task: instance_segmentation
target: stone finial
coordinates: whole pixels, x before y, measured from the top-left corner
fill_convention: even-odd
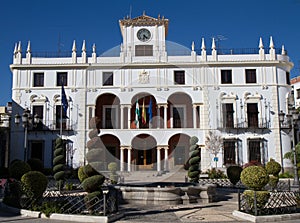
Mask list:
[[[95,42],[92,47],[93,54],[94,53],[96,53],[96,47]]]
[[[202,40],[201,49],[204,50],[206,49],[204,38],[202,38]]]
[[[19,41],[18,45],[17,52],[21,53],[22,52],[21,45],[21,41]]]
[[[274,49],[274,45],[272,36],[270,36],[270,47],[269,45],[270,49]]]
[[[259,44],[259,48],[262,49],[264,48],[263,41],[262,42],[262,37],[260,37]]]
[[[86,52],[86,45],[85,40],[83,40],[82,49],[83,52]]]
[[[215,40],[216,39],[212,38],[212,49],[215,50],[216,48]]]
[[[192,43],[191,48],[193,52],[195,48],[195,44],[193,40]]]
[[[26,52],[29,53],[31,52],[31,48],[30,41],[28,41],[27,50]]]
[[[74,40],[73,42],[72,51],[75,52],[76,52],[76,41]]]
[[[282,45],[281,55],[282,53],[282,55],[286,55],[286,53],[284,45]]]
[[[14,52],[15,55],[17,52],[17,43],[15,43]]]

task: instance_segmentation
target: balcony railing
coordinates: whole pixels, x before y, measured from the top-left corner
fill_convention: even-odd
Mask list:
[[[61,125],[59,120],[50,120],[45,123],[41,122],[37,125],[36,126],[32,126],[27,130],[32,131],[60,131],[61,126],[62,128],[62,130],[65,131],[73,131],[76,127],[76,123],[68,119],[63,121],[62,125]]]
[[[270,120],[262,119],[258,120],[256,121],[258,122],[251,122],[251,123],[246,120],[239,120],[232,125],[232,123],[228,124],[221,122],[218,123],[218,128],[221,129],[266,129],[270,128]]]

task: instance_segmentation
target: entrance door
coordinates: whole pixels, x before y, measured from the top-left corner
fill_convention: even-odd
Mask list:
[[[139,171],[140,170],[148,170],[153,169],[153,149],[148,149],[150,150],[136,150],[137,163]]]

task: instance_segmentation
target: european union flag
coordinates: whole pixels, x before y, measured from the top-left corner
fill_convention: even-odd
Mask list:
[[[148,109],[149,119],[149,123],[152,123],[152,115],[153,117],[152,110],[152,98],[150,98],[149,106]]]
[[[67,113],[68,105],[68,101],[65,93],[64,86],[62,83],[61,96],[61,104],[65,114]]]

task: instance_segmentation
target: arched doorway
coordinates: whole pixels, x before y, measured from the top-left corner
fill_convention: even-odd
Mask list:
[[[147,134],[141,134],[133,138],[132,142],[133,156],[133,162],[136,166],[137,171],[138,170],[152,170],[156,168],[156,149],[157,143],[155,139],[151,136]]]

